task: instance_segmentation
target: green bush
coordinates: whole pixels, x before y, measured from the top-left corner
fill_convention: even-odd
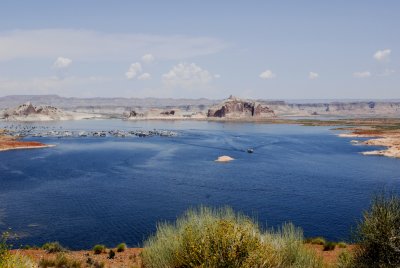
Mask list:
[[[72,259],[67,257],[67,256],[62,253],[58,253],[56,257],[57,258],[45,258],[40,260],[39,265],[40,268],[51,268],[49,267],[56,268],[78,268],[82,267],[82,266],[81,262]]]
[[[106,248],[104,245],[95,245],[93,248],[94,254],[100,254],[104,252],[105,252]]]
[[[356,241],[358,245],[354,259],[356,267],[400,267],[400,198],[394,194],[388,196],[384,193],[380,194],[375,196],[369,210],[364,212],[363,219],[359,223],[356,232]]]
[[[64,247],[63,248],[59,242],[49,242],[44,244],[43,243],[42,248],[44,251],[45,249],[47,253],[55,253],[64,252],[67,250]]]
[[[314,238],[309,238],[305,240],[306,243],[318,245],[323,245],[327,242],[326,241],[323,237],[316,237]]]
[[[347,243],[343,242],[338,242],[337,244],[338,248],[347,248]]]
[[[36,250],[39,248],[36,246],[32,246],[27,244],[23,246],[20,248],[27,250],[33,250],[31,249]]]
[[[115,255],[115,253],[112,249],[109,251],[109,255],[108,258],[110,259],[114,259]]]
[[[7,240],[9,236],[9,235],[6,231],[4,234],[3,232],[1,236],[0,237],[0,268],[1,266],[1,265],[5,260],[7,257],[9,253],[10,246],[7,244]]]
[[[336,243],[329,241],[325,243],[324,246],[323,250],[326,251],[331,251],[335,249],[336,245]]]
[[[28,257],[20,254],[19,253],[15,253],[13,254],[8,254],[6,258],[5,257],[1,263],[0,261],[0,267],[3,268],[29,268],[36,267],[36,266],[32,260]]]
[[[86,262],[87,266],[94,268],[104,268],[105,266],[104,262],[99,262],[89,257]]]
[[[315,254],[304,247],[302,231],[291,224],[287,224],[277,231],[262,232],[257,224],[251,219],[241,214],[234,213],[232,209],[227,208],[221,209],[213,209],[202,207],[196,210],[189,210],[173,224],[158,224],[156,234],[147,240],[142,255],[144,264],[147,268],[170,267],[274,267],[322,267],[322,262]]]
[[[126,250],[127,246],[125,243],[120,243],[117,247],[117,252],[122,252]]]
[[[337,268],[352,268],[354,267],[353,262],[353,255],[347,250],[343,250],[339,255],[337,261]]]

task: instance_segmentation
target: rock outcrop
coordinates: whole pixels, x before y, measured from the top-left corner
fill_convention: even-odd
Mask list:
[[[93,116],[81,113],[70,112],[66,112],[55,107],[46,105],[40,106],[34,106],[32,103],[28,102],[15,108],[6,110],[0,115],[0,119],[3,119],[9,121],[42,121],[63,120],[67,120],[86,119],[93,118]]]
[[[231,96],[220,104],[212,107],[208,110],[207,117],[228,118],[236,119],[245,118],[268,118],[275,117],[274,111],[267,106],[255,101],[244,100]]]

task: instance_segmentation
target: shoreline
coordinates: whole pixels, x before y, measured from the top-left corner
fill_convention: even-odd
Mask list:
[[[4,135],[5,131],[4,130],[0,130],[0,152],[14,150],[33,149],[48,148],[56,146],[54,145],[50,145],[44,144],[40,142],[34,141],[22,141],[15,137]]]
[[[34,146],[36,145],[28,146],[20,146],[4,148],[0,148],[0,152],[8,151],[13,150],[31,149],[50,148],[53,147],[57,146],[55,145],[50,145],[42,144],[44,145],[40,145]],[[1,147],[1,143],[0,141],[0,145]]]
[[[381,150],[376,150],[361,152],[361,154],[366,155],[383,156],[393,158],[400,158],[400,131],[383,131],[379,132],[379,131],[374,132],[374,130],[368,131],[357,129],[349,133],[343,133],[338,135],[339,137],[344,138],[368,138],[368,140],[360,142],[355,143],[356,145],[381,146],[386,148]]]

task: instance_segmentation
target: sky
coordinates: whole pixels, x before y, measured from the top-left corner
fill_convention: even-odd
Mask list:
[[[1,0],[0,11],[0,96],[26,94],[55,94],[67,97],[142,97],[201,98],[222,99],[231,95],[247,98],[278,99],[400,99],[400,1],[395,0],[313,1],[304,0],[260,1],[227,0],[177,1],[115,1],[95,0],[43,1]]]

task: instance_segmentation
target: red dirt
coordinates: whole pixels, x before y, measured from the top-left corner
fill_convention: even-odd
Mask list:
[[[307,244],[306,246],[313,250],[317,253],[317,255],[322,257],[324,262],[329,265],[338,263],[337,262],[338,256],[339,256],[341,252],[346,251],[346,250],[350,252],[354,251],[355,247],[355,245],[349,245],[345,248],[340,248],[336,246],[334,250],[328,251],[324,251],[323,248],[325,246],[321,245],[317,245]]]
[[[141,248],[128,248],[123,252],[119,252],[115,249],[112,250],[116,253],[114,259],[108,259],[108,254],[109,250],[107,250],[107,253],[96,254],[92,251],[81,250],[79,251],[71,251],[65,252],[66,256],[74,260],[82,263],[82,267],[86,267],[89,258],[90,259],[99,263],[104,263],[106,268],[124,268],[141,267],[141,260],[139,256],[142,250]],[[13,254],[18,253],[31,258],[35,262],[39,263],[41,259],[55,259],[57,254],[55,253],[48,253],[44,250],[40,249],[36,250],[32,249],[33,250],[13,250],[11,251]]]
[[[1,136],[0,134],[0,151],[3,150],[9,150],[21,148],[38,148],[46,146],[45,144],[39,142],[31,141],[21,141],[16,139],[16,138],[8,136]]]
[[[106,253],[98,254],[94,254],[93,251],[84,250],[76,251],[69,251],[65,253],[67,257],[81,262],[84,268],[89,258],[90,259],[99,263],[104,263],[106,268],[124,268],[141,267],[141,261],[140,254],[143,249],[141,248],[129,248],[122,252],[117,252],[116,249],[113,249],[116,254],[114,259],[108,259],[109,248]],[[308,244],[305,246],[315,251],[317,255],[322,257],[325,264],[329,265],[333,265],[337,263],[337,260],[340,253],[347,250],[351,252],[355,250],[355,245],[349,245],[345,248],[341,248],[337,247],[333,250],[329,251],[323,251],[323,245],[316,245]],[[37,263],[42,259],[54,259],[57,254],[55,253],[46,253],[46,251],[41,249],[33,250],[12,250],[12,253],[19,253],[29,257]]]

